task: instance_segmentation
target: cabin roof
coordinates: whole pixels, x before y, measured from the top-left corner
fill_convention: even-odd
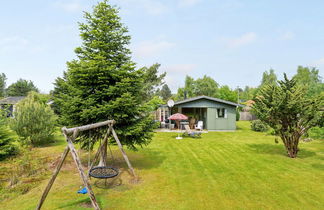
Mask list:
[[[244,107],[244,106],[239,104],[224,100],[217,98],[206,96],[202,95],[204,96],[199,96],[190,98],[180,101],[176,101],[174,105],[179,105],[194,101],[204,99],[210,100],[216,102],[225,104],[233,106],[237,106]]]

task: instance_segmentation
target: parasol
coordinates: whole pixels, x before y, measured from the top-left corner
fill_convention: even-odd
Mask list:
[[[180,113],[177,113],[172,115],[167,119],[172,120],[176,120],[177,122],[178,128],[180,131],[180,127],[179,124],[180,120],[187,120],[188,118],[187,116]],[[179,133],[178,132],[178,137],[175,138],[178,139],[182,139],[182,136],[181,138]]]

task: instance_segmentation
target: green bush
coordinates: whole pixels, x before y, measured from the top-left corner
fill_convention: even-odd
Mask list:
[[[11,131],[8,127],[5,119],[0,119],[0,160],[2,160],[8,157],[17,153],[17,148],[13,143],[17,138],[13,131]]]
[[[269,129],[267,125],[268,124],[266,124],[260,120],[255,120],[251,121],[251,129],[254,131],[260,132],[264,132],[268,130]]]
[[[47,143],[52,140],[53,135],[55,130],[55,125],[56,117],[52,109],[42,101],[38,93],[30,92],[26,98],[17,104],[16,110],[11,124],[12,128],[18,135],[22,144],[35,146]]]
[[[236,113],[236,121],[239,121],[240,117],[240,112],[237,108]]]
[[[324,127],[315,127],[311,128],[308,132],[308,137],[312,138],[313,139],[324,139]]]

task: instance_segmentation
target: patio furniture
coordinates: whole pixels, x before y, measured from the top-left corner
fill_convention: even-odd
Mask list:
[[[195,125],[195,129],[198,130],[202,131],[203,129],[203,121],[198,121],[197,125]]]
[[[172,115],[167,119],[172,120],[176,120],[178,126],[179,132],[180,130],[180,120],[187,120],[188,118],[188,117],[180,113],[177,113]],[[179,133],[177,138],[176,136],[176,139],[182,139],[182,137],[180,137]]]
[[[201,132],[199,131],[192,131],[189,126],[190,125],[184,125],[184,126],[186,130],[183,134],[183,135],[187,135],[194,138],[201,137]]]
[[[184,127],[185,125],[189,125],[189,122],[183,121],[185,122],[180,122],[180,129],[182,130],[186,129]]]
[[[170,128],[171,130],[174,129],[175,125],[176,124],[170,124]]]

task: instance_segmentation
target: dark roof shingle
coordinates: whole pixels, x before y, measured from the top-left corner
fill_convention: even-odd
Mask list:
[[[0,100],[0,104],[15,104],[19,102],[21,100],[25,98],[25,96],[17,96],[13,97],[7,97],[5,98]]]

